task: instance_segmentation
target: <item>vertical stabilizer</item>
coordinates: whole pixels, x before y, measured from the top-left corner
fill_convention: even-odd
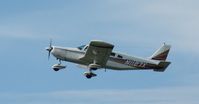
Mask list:
[[[151,57],[150,58],[154,60],[160,60],[165,61],[167,57],[170,50],[171,46],[164,43]]]

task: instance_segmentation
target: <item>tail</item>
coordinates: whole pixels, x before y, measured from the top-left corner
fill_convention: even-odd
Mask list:
[[[165,61],[167,57],[171,47],[171,45],[168,45],[164,43],[151,57],[150,58],[154,60],[158,60]]]
[[[157,67],[153,69],[154,71],[159,72],[164,72],[166,69],[171,63],[172,62],[168,62],[164,61],[166,62],[160,62],[157,66]]]
[[[170,65],[171,62],[166,61],[168,55],[171,47],[171,45],[168,45],[164,43],[150,58],[150,59],[155,60],[161,61],[160,62],[157,66],[157,68],[154,68],[154,71],[160,72],[164,72],[166,68]]]

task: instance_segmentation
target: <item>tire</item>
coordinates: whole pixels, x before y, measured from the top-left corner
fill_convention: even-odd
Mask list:
[[[54,71],[59,71],[59,69],[57,68],[53,68]]]
[[[92,75],[88,74],[86,76],[87,79],[91,79],[92,77]]]

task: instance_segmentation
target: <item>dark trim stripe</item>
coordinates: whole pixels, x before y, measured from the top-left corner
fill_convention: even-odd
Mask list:
[[[169,52],[169,48],[168,50],[163,52],[164,53],[161,53],[158,55],[152,58],[152,59],[157,60],[166,60],[167,57]]]

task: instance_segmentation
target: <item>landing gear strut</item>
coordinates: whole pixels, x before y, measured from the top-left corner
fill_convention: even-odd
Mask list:
[[[95,59],[96,59],[96,58],[92,61],[94,62],[88,65],[89,69],[89,71],[84,73],[85,76],[87,76],[85,77],[89,79],[93,77],[98,76],[96,74],[91,71],[96,70],[100,68],[101,66],[97,64],[95,63],[97,63]],[[94,54],[96,54],[95,52]]]
[[[63,69],[67,67],[62,65],[61,64],[61,60],[59,60],[59,64],[56,64],[52,66],[52,69],[55,71],[60,71],[58,70]]]

